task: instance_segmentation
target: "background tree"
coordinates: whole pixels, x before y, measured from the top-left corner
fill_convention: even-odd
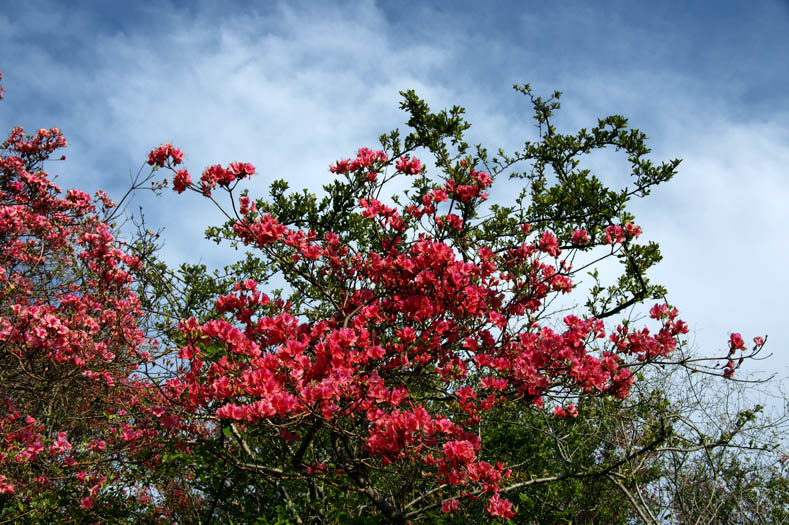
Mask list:
[[[142,365],[158,358],[157,342],[144,338],[140,300],[131,290],[131,270],[138,267],[139,260],[122,249],[123,245],[114,239],[112,226],[101,218],[111,216],[114,205],[102,191],[93,198],[78,189],[62,193],[43,168],[66,142],[58,128],[42,129],[30,135],[15,127],[0,148],[0,373],[0,522],[90,522],[108,518],[135,522],[169,513],[153,496],[164,491],[155,487],[156,449],[180,424],[164,409],[160,392],[138,374]],[[178,485],[168,479],[165,485]]]

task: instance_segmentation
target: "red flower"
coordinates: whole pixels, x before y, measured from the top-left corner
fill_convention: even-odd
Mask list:
[[[509,519],[515,515],[515,513],[512,509],[512,503],[506,499],[501,499],[498,494],[494,494],[489,500],[488,504],[486,507],[487,511],[493,516],[497,516],[505,519]]]
[[[165,167],[168,163],[169,160],[173,166],[182,163],[184,155],[182,151],[174,147],[169,142],[151,151],[148,156],[148,164],[159,167]]]
[[[178,170],[175,175],[173,179],[173,190],[179,193],[183,193],[192,183],[192,180],[187,170]]]
[[[455,499],[450,499],[442,501],[442,513],[451,513],[459,508],[459,502]]]

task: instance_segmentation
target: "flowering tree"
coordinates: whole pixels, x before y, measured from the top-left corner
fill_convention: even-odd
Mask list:
[[[147,160],[154,170],[132,185],[141,188],[165,170],[175,192],[195,192],[217,205],[228,221],[207,231],[209,238],[244,250],[244,256],[221,273],[188,263],[173,271],[156,259],[156,236],[143,226],[136,238],[120,243],[111,223],[120,212],[104,193],[62,192],[43,168],[66,142],[56,127],[29,135],[16,127],[0,150],[0,467],[0,521],[175,522],[392,523],[520,518],[516,504],[544,519],[651,520],[664,507],[686,516],[704,496],[679,483],[669,499],[672,478],[661,459],[668,454],[725,448],[754,418],[737,414],[731,431],[708,442],[709,433],[675,433],[679,420],[650,385],[652,371],[688,368],[728,378],[765,343],[757,337],[750,352],[739,334],[731,335],[727,351],[716,359],[692,360],[684,354],[686,326],[646,271],[661,258],[656,243],[639,243],[642,232],[626,206],[675,174],[678,160],[653,166],[642,134],[615,115],[571,136],[558,133],[551,121],[559,93],[544,101],[525,87],[517,88],[531,99],[540,136],[512,155],[467,146],[462,107],[434,113],[412,92],[403,93],[411,131],[403,139],[397,131],[381,136],[381,150],[363,149],[329,167],[335,177],[321,199],[307,193],[289,193],[285,181],[273,181],[268,199],[253,199],[238,187],[257,170],[248,163],[210,166],[196,182],[184,166],[184,154],[169,143],[153,150]],[[633,176],[629,187],[611,190],[580,165],[585,155],[608,146],[624,153]],[[523,181],[513,202],[491,203],[507,177]],[[621,274],[604,281],[595,269],[605,258],[620,263]],[[568,502],[562,515],[541,503],[558,495]],[[766,493],[758,485],[749,494],[759,515]],[[406,177],[411,187],[398,196],[390,188]],[[558,314],[557,302],[570,303],[574,313]],[[417,157],[432,156],[430,168]]]
[[[58,128],[42,129],[30,135],[15,127],[0,149],[0,369],[0,520],[89,522],[108,516],[136,519],[161,514],[151,496],[150,476],[136,476],[135,468],[153,469],[158,461],[152,450],[178,425],[161,406],[160,392],[134,373],[155,357],[156,344],[146,339],[141,329],[142,314],[138,297],[131,291],[131,270],[138,268],[138,259],[122,250],[110,227],[101,217],[110,214],[114,205],[102,191],[93,198],[78,189],[63,193],[43,170],[46,162],[67,143]]]
[[[576,418],[588,399],[626,399],[643,367],[670,363],[688,328],[665,299],[665,289],[650,283],[645,271],[661,258],[656,243],[639,244],[640,230],[626,205],[674,175],[679,160],[656,165],[646,158],[645,136],[615,115],[573,135],[559,134],[551,122],[559,94],[547,100],[533,96],[528,86],[518,87],[533,103],[540,138],[516,153],[490,156],[482,146],[472,150],[462,139],[468,126],[461,107],[434,113],[412,92],[404,93],[403,108],[409,113],[412,132],[402,139],[397,131],[381,137],[382,150],[360,149],[355,157],[337,161],[329,169],[337,176],[321,201],[306,193],[288,194],[285,181],[273,182],[268,201],[237,192],[238,184],[256,171],[245,162],[206,168],[197,182],[182,165],[183,153],[168,143],[149,153],[149,165],[170,170],[175,192],[195,191],[218,205],[229,220],[223,227],[209,229],[209,237],[248,249],[247,259],[233,268],[249,270],[204,318],[183,319],[177,336],[179,361],[166,385],[178,395],[184,414],[215,426],[211,454],[232,472],[250,474],[241,491],[248,497],[261,489],[297,522],[380,515],[395,524],[484,506],[489,515],[506,519],[516,514],[507,492],[570,477],[610,479],[642,511],[628,488],[612,475],[626,461],[645,456],[668,439],[670,431],[656,427],[625,454],[546,473],[519,469],[527,461],[484,446],[491,436],[522,427],[524,414],[546,413],[555,418]],[[583,156],[607,146],[623,152],[631,166],[632,184],[620,190],[610,189],[580,165]],[[579,277],[605,257],[620,261],[622,274],[606,287],[595,269],[583,308],[558,320],[549,309],[558,296],[573,297]],[[486,203],[497,181],[507,175],[527,182],[511,206]],[[739,334],[731,336],[724,375],[728,377],[764,344],[758,337],[750,353]],[[648,299],[656,301],[640,327],[627,316]],[[400,196],[386,192],[392,180],[411,176],[411,188]],[[286,289],[270,296],[262,287],[269,278],[285,280]],[[420,151],[432,153],[435,177],[415,155]],[[713,371],[712,362],[696,362],[700,371]],[[217,191],[227,192],[227,205],[221,205]],[[232,488],[220,483],[226,501]]]

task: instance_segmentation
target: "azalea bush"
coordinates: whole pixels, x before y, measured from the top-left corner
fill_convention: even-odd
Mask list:
[[[576,418],[588,398],[626,400],[641,369],[671,362],[689,329],[665,299],[665,289],[649,282],[646,271],[661,258],[655,242],[639,243],[642,230],[626,207],[632,197],[642,197],[674,175],[679,161],[652,164],[641,132],[628,129],[624,118],[611,116],[574,135],[560,135],[550,121],[559,95],[545,101],[521,87],[532,103],[541,136],[518,153],[490,156],[484,148],[471,149],[462,139],[468,126],[459,107],[435,113],[411,91],[403,94],[412,132],[402,139],[398,131],[381,136],[381,149],[366,148],[329,166],[335,177],[321,200],[307,193],[287,193],[286,181],[272,182],[269,199],[255,199],[239,188],[256,170],[245,162],[211,166],[195,179],[183,165],[183,153],[168,143],[150,152],[148,164],[170,170],[175,192],[193,191],[213,201],[229,219],[225,225],[208,230],[209,237],[247,250],[248,275],[215,301],[215,309],[204,317],[183,319],[177,335],[179,364],[170,380],[193,416],[213,422],[224,437],[211,452],[232,469],[253,473],[267,481],[253,484],[278,492],[280,505],[297,521],[380,515],[393,522],[425,519],[439,511],[450,515],[481,504],[492,517],[513,518],[516,509],[505,493],[525,486],[577,476],[606,478],[623,459],[618,455],[548,475],[518,467],[529,461],[484,445],[492,434],[518,430],[534,412],[557,419]],[[580,165],[584,155],[608,147],[622,151],[631,167],[631,186],[611,190]],[[557,297],[572,296],[578,279],[589,272],[592,282],[583,310],[556,318],[549,306]],[[760,351],[764,340],[756,337],[750,350],[737,333],[731,335],[723,374],[729,378],[746,357]],[[526,181],[512,205],[488,203],[498,181],[507,176]],[[670,430],[654,429],[626,451],[628,457],[644,456],[669,438]],[[606,257],[619,261],[622,273],[606,287],[593,267]],[[632,308],[651,300],[647,321],[631,322]],[[410,188],[400,195],[387,190],[400,178],[411,178]],[[273,298],[264,286],[272,278],[287,283]],[[351,494],[327,517],[326,508],[344,494]],[[416,154],[431,154],[431,171]]]
[[[30,135],[17,126],[0,147],[0,367],[0,520],[88,522],[109,514],[141,518],[161,514],[151,496],[154,492],[148,476],[138,476],[135,469],[154,469],[158,459],[150,452],[167,439],[169,430],[160,425],[157,416],[165,416],[160,392],[137,372],[158,356],[157,342],[144,337],[139,297],[131,290],[132,272],[140,262],[114,238],[112,227],[101,218],[111,214],[115,204],[100,190],[93,198],[81,190],[62,191],[43,169],[46,162],[52,162],[67,144],[59,128],[41,129]],[[170,430],[179,424],[171,419]]]
[[[207,238],[238,252],[238,261],[216,272],[190,262],[170,269],[158,259],[157,235],[144,227],[121,243],[112,224],[120,212],[104,193],[62,192],[42,168],[66,142],[56,128],[28,135],[16,128],[3,144],[0,225],[3,247],[0,269],[0,437],[0,518],[39,520],[56,512],[61,521],[346,523],[483,521],[489,519],[625,521],[685,513],[667,493],[667,453],[731,449],[758,418],[755,413],[740,413],[725,434],[694,433],[655,380],[673,370],[691,370],[725,380],[764,347],[763,337],[748,343],[734,332],[721,355],[688,358],[685,323],[647,272],[662,256],[632,215],[628,204],[675,176],[679,160],[653,164],[643,134],[615,115],[573,134],[561,134],[553,124],[559,93],[543,100],[525,86],[515,87],[531,101],[537,136],[514,154],[467,145],[463,108],[434,112],[412,92],[402,93],[410,132],[383,134],[379,144],[332,163],[323,196],[289,191],[287,181],[271,181],[267,198],[253,196],[243,187],[257,169],[245,162],[211,166],[192,176],[183,151],[168,143],[151,151],[146,162],[153,169],[133,185],[195,193],[215,204],[228,221],[207,229]],[[621,152],[632,176],[626,187],[612,189],[582,166],[585,156],[608,147]],[[766,450],[762,442],[742,450]]]

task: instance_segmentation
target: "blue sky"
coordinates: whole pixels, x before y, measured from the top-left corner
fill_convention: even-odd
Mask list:
[[[513,83],[529,82],[539,93],[564,92],[560,125],[565,132],[593,124],[597,117],[617,113],[648,134],[655,159],[684,158],[678,177],[634,208],[647,237],[660,243],[666,259],[654,273],[695,332],[695,343],[704,354],[722,348],[730,330],[749,337],[767,333],[773,358],[756,367],[789,376],[789,336],[786,332],[789,254],[786,231],[789,210],[789,2],[731,2],[268,2],[249,7],[249,2],[38,2],[32,8],[10,2],[0,13],[0,71],[4,72],[6,99],[0,107],[1,128],[60,126],[69,140],[68,162],[50,165],[63,187],[104,188],[119,196],[152,147],[169,140],[183,149],[193,174],[210,164],[241,160],[255,163],[261,174],[251,185],[252,193],[262,193],[274,177],[316,190],[329,178],[327,164],[366,145],[376,145],[379,134],[404,124],[397,91],[413,88],[435,108],[456,104],[467,107],[472,141],[513,150],[535,133],[525,100],[510,89]],[[221,220],[199,197],[167,195],[160,199],[138,198],[152,224],[164,225],[168,259],[213,262],[220,255],[201,239],[204,226]],[[608,182],[624,181],[627,173],[607,155],[592,159],[594,168]]]

